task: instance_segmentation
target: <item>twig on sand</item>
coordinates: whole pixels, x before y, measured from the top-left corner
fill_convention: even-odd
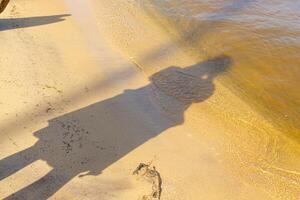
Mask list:
[[[150,165],[142,163],[140,163],[138,167],[134,170],[133,175],[140,175],[144,177],[149,181],[152,183],[152,191],[151,195],[144,196],[143,199],[160,199],[162,190],[162,180],[160,174],[153,165],[153,167],[150,166]]]
[[[11,0],[0,0],[1,1],[0,4],[0,13],[2,13],[5,9],[10,1]]]

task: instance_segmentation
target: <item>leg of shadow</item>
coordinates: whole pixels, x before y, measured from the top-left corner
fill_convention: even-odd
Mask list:
[[[4,169],[2,177],[7,177],[17,170],[20,169],[34,160],[40,159],[46,161],[53,169],[44,177],[38,180],[32,184],[4,199],[37,199],[42,200],[47,199],[51,196],[71,179],[82,173],[86,175],[98,175],[106,168],[139,146],[170,128],[178,125],[184,123],[184,113],[187,108],[194,103],[202,102],[209,98],[213,93],[215,89],[213,81],[217,75],[225,71],[231,64],[231,59],[225,55],[211,60],[185,68],[175,67],[169,67],[153,75],[150,79],[151,83],[143,87],[133,90],[126,90],[121,94],[86,107],[50,120],[48,127],[38,131],[34,134],[39,140],[30,150],[18,153],[0,161],[0,166],[5,165],[12,166],[16,165],[13,170],[8,169]],[[28,157],[34,152],[35,157],[26,164],[18,160],[24,157]]]
[[[50,195],[54,193],[62,187],[75,176],[73,175],[61,174],[61,171],[54,169],[53,169],[43,177],[26,187],[26,188],[19,191],[13,194],[8,197],[4,198],[4,200],[21,200],[19,199],[26,200],[31,200],[29,199],[35,200],[48,199]]]
[[[21,169],[25,167],[35,161],[36,161],[36,153],[33,148],[28,148],[15,154],[5,158],[0,161],[0,181],[5,178],[15,173]]]

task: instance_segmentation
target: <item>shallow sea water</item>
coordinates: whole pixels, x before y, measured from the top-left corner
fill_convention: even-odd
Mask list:
[[[296,142],[300,142],[300,37],[300,2],[293,0],[279,1],[281,0],[230,0],[226,1],[216,0],[155,0],[147,3],[143,2],[146,10],[154,7],[161,13],[169,25],[173,27],[179,37],[180,42],[185,45],[190,53],[198,57],[205,58],[213,58],[220,55],[230,56],[234,63],[230,70],[226,74],[224,79],[225,85],[233,91],[241,98],[248,103],[273,124],[278,129],[284,134]]]

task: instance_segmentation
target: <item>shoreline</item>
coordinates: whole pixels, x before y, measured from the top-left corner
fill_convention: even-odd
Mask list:
[[[134,177],[132,173],[140,163],[150,163],[159,171],[162,181],[162,199],[255,199],[295,199],[299,193],[296,189],[298,182],[297,170],[299,154],[298,145],[283,136],[267,121],[222,84],[223,79],[221,75],[205,83],[212,90],[200,103],[186,104],[168,97],[161,93],[165,89],[172,91],[172,87],[160,86],[166,79],[157,77],[158,90],[148,90],[154,85],[148,77],[159,74],[175,66],[182,70],[186,67],[193,68],[194,64],[199,62],[201,67],[207,65],[207,59],[198,61],[186,54],[185,49],[176,43],[176,39],[158,25],[133,1],[123,1],[119,0],[112,2],[91,0],[86,2],[78,1],[71,5],[57,0],[50,3],[35,0],[31,2],[12,2],[1,18],[22,18],[7,25],[7,30],[0,31],[2,46],[1,74],[0,107],[3,111],[0,117],[1,145],[3,149],[0,153],[0,169],[4,172],[13,167],[20,165],[20,169],[0,181],[0,198],[5,198],[14,193],[31,195],[37,199],[46,199],[45,195],[52,199],[140,199],[152,188],[148,182]],[[73,149],[61,148],[60,137],[73,144]],[[42,155],[30,163],[25,165],[35,154]],[[69,140],[66,131],[72,133],[75,141]],[[82,140],[83,150],[76,146],[78,140]],[[164,112],[163,105],[176,116]],[[60,172],[52,176],[46,176],[54,170]],[[186,80],[185,71],[179,79]],[[12,160],[7,167],[3,161]],[[68,130],[68,126],[75,127],[73,132]],[[38,15],[39,23],[32,23]],[[92,147],[100,148],[96,151],[90,151]],[[12,29],[16,24],[23,27]],[[31,153],[22,155],[27,149]],[[48,145],[56,148],[47,150]],[[179,107],[186,110],[175,110]],[[84,136],[89,132],[89,137]],[[76,132],[78,126],[80,131]]]
[[[293,188],[292,180],[297,180],[298,174],[281,174],[291,166],[297,173],[298,160],[300,153],[298,139],[293,137],[296,129],[284,130],[275,126],[276,121],[271,121],[262,114],[259,109],[253,108],[253,103],[245,102],[245,98],[236,94],[236,90],[227,84],[232,84],[227,77],[220,77],[215,83],[217,90],[213,97],[202,103],[193,105],[193,107],[186,112],[186,119],[192,119],[189,126],[196,128],[194,124],[202,122],[208,127],[207,122],[203,122],[203,118],[209,118],[216,123],[211,125],[221,128],[217,132],[220,134],[224,133],[229,134],[222,138],[216,134],[210,138],[219,137],[220,142],[220,146],[226,144],[230,146],[221,148],[223,152],[227,152],[222,155],[229,158],[231,165],[227,167],[232,173],[236,174],[236,170],[243,168],[246,171],[237,173],[249,184],[257,185],[256,181],[251,180],[250,176],[258,176],[262,184],[257,187],[267,188],[269,177],[262,175],[260,177],[259,172],[252,173],[251,165],[256,165],[258,172],[260,167],[265,170],[268,169],[274,173],[274,186],[279,195],[286,195],[287,200],[290,196],[284,191],[289,187],[291,194],[297,196],[297,192]],[[179,35],[176,35],[176,30],[172,31],[175,28],[165,20],[165,16],[162,15],[153,8],[146,13],[145,12],[142,5],[117,2],[113,5],[106,5],[106,3],[95,2],[95,8],[102,8],[100,13],[110,13],[107,18],[102,20],[100,26],[107,31],[117,30],[114,34],[109,36],[116,46],[127,56],[131,58],[141,66],[149,76],[159,69],[163,69],[167,66],[187,66],[205,59],[189,53],[190,51],[178,42]],[[282,155],[282,158],[271,164],[269,160],[273,160],[275,155],[269,155],[266,151],[265,146],[269,146],[270,150]],[[248,169],[241,165],[231,164],[237,160],[243,163],[248,163]],[[227,148],[236,147],[236,152],[240,152],[240,155],[234,155]],[[280,180],[282,175],[291,180],[290,185],[285,182]],[[117,24],[121,17],[127,20],[129,24]],[[152,48],[146,49],[141,44],[148,44],[150,40]],[[130,32],[126,32],[126,27],[139,27]],[[146,59],[148,54],[151,59],[155,55],[158,57],[150,62]],[[280,165],[283,171],[275,171],[276,165]],[[161,24],[152,19],[153,17],[162,20]],[[131,38],[138,41],[138,44],[130,41]],[[111,27],[105,26],[105,19]],[[275,190],[269,190],[270,194],[274,194]],[[122,41],[123,38],[129,39],[129,41]],[[120,9],[115,8],[121,4]],[[142,32],[145,30],[152,30],[148,32]],[[279,147],[284,145],[286,149]],[[284,157],[288,157],[290,159],[283,159]],[[151,49],[155,52],[151,54]],[[204,135],[212,134],[208,132]],[[256,158],[255,154],[260,154]],[[249,176],[245,176],[248,172]],[[249,140],[253,142],[248,143]]]

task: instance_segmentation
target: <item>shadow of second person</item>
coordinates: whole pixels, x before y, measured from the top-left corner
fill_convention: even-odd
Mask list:
[[[23,18],[7,18],[1,19],[0,17],[0,31],[4,31],[16,29],[27,28],[32,27],[46,25],[61,22],[65,20],[67,16],[68,17],[72,15],[68,14],[62,14],[62,15],[42,16],[31,17]]]
[[[211,96],[215,89],[213,81],[215,77],[226,70],[231,65],[231,59],[225,55],[211,60],[185,68],[175,67],[169,67],[151,76],[149,85],[133,90],[126,90],[121,94],[81,109],[50,120],[48,127],[35,132],[34,135],[39,139],[37,143],[31,147],[8,157],[0,161],[0,178],[4,178],[12,174],[33,162],[40,159],[45,161],[53,168],[47,175],[21,190],[4,199],[47,199],[73,178],[83,173],[86,175],[98,175],[107,167],[150,139],[170,128],[184,123],[184,113],[187,108],[194,103],[202,102]]]

